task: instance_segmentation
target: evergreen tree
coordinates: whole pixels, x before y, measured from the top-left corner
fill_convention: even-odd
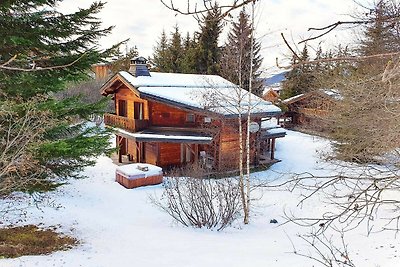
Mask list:
[[[222,27],[220,10],[216,4],[212,9],[209,10],[204,18],[200,27],[200,31],[198,39],[198,46],[196,55],[197,61],[197,73],[202,74],[219,74],[220,69],[219,65],[221,53],[220,48],[218,45],[218,41],[222,28]]]
[[[2,157],[10,160],[0,161],[0,183],[12,180],[18,181],[28,177],[47,181],[47,178],[77,176],[84,167],[95,164],[94,158],[109,150],[109,136],[106,130],[90,126],[85,121],[91,114],[103,112],[104,103],[84,103],[77,97],[58,100],[54,97],[55,93],[62,91],[70,83],[86,79],[91,65],[114,53],[116,47],[102,52],[95,48],[100,37],[109,33],[111,28],[100,28],[101,21],[94,16],[103,8],[104,3],[96,2],[89,7],[70,14],[62,14],[56,11],[57,0],[26,1],[16,0],[0,2],[0,91],[0,106],[8,106],[7,116],[0,116],[2,128],[0,130],[0,150],[16,155],[8,158],[6,154]],[[12,134],[7,125],[14,130],[19,129],[32,132],[36,137],[12,151],[8,150],[10,144],[6,134]],[[25,130],[26,123],[34,114],[46,115],[46,120],[39,132],[36,127]],[[25,151],[30,155],[29,159],[16,151]],[[18,166],[26,165],[24,173]],[[28,109],[24,103],[29,103]]]
[[[363,37],[360,42],[360,46],[359,51],[362,56],[367,56],[395,52],[400,50],[400,41],[398,15],[399,8],[394,1],[382,0],[376,3],[374,7],[369,14],[368,20],[372,21],[372,23],[366,25],[363,35]],[[372,74],[376,74],[384,70],[385,66],[389,59],[383,58],[379,60],[373,58],[361,62],[360,69],[362,72],[364,69],[371,70],[370,66],[373,65],[375,70]]]
[[[372,23],[365,26],[364,36],[361,41],[361,45],[360,50],[361,54],[366,56],[371,55],[384,53],[398,51],[400,47],[399,40],[399,36],[394,24],[395,22],[390,18],[398,15],[392,14],[391,2],[380,0],[376,5],[370,14]]]
[[[183,43],[183,57],[181,63],[181,69],[182,73],[196,73],[196,58],[197,44],[195,38],[191,38],[189,33],[187,33],[186,37]]]
[[[138,50],[136,46],[129,48],[129,50],[126,54],[122,54],[120,51],[116,59],[112,61],[111,66],[111,73],[114,74],[119,72],[120,71],[128,71],[130,67],[130,63],[131,59],[138,56],[139,54]]]
[[[175,25],[174,30],[171,34],[171,38],[170,43],[167,50],[168,60],[168,66],[169,64],[168,72],[177,73],[178,73],[182,72],[181,61],[182,63],[183,54],[183,50],[181,36],[178,25]]]
[[[300,56],[300,59],[294,56],[292,62],[294,66],[292,70],[286,73],[286,80],[283,82],[282,87],[283,88],[281,96],[283,100],[284,99],[300,94],[305,93],[317,89],[315,85],[315,74],[313,66],[309,64],[300,62],[306,62],[310,60],[308,52],[307,45],[305,45]]]
[[[225,78],[247,90],[249,86],[249,73],[251,61],[250,57],[251,37],[251,26],[249,20],[249,15],[243,10],[239,13],[238,21],[232,23],[232,28],[228,36],[227,42],[224,46],[220,64],[221,68],[221,75]],[[260,54],[261,44],[255,40],[253,48],[253,71],[252,84],[253,82],[252,92],[260,97],[263,92],[263,84],[259,77],[261,73],[259,70],[263,59]]]
[[[171,34],[170,38],[168,39],[164,30],[161,35],[160,40],[157,45],[153,54],[153,61],[156,66],[156,71],[164,72],[181,73],[182,71],[182,63],[184,54],[181,35],[179,31],[178,25],[175,25],[174,30]]]
[[[168,72],[169,67],[168,64],[168,47],[169,47],[168,43],[168,39],[166,35],[165,30],[163,30],[155,48],[154,49],[153,56],[152,60],[156,67],[156,71],[164,72]]]

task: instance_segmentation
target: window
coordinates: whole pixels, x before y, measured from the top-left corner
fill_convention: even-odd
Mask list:
[[[124,100],[118,100],[118,115],[120,116],[127,117],[127,108],[126,101]]]
[[[134,102],[134,119],[141,120],[143,120],[143,103],[138,102]]]
[[[186,117],[186,122],[190,123],[194,123],[195,121],[195,115],[193,114],[187,114]]]

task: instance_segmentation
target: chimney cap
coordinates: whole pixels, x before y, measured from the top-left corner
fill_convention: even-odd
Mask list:
[[[141,56],[138,56],[131,59],[131,64],[145,64],[147,63],[147,59]]]

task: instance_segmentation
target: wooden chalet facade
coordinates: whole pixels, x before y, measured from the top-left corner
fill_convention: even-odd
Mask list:
[[[272,88],[268,88],[270,89],[267,89],[264,93],[262,97],[263,99],[270,102],[275,103],[279,101],[279,96],[278,92],[272,89]]]
[[[314,130],[323,131],[328,128],[328,122],[330,112],[334,107],[336,102],[340,97],[339,93],[333,90],[323,90],[321,89],[302,94],[283,100],[282,103],[286,105],[288,109],[283,116],[286,118],[286,121],[290,121],[288,125],[286,122],[285,126],[299,126],[305,128],[310,128]]]
[[[132,60],[129,72],[119,72],[108,80],[101,88],[101,92],[104,96],[113,95],[115,106],[115,114],[105,114],[104,119],[106,125],[115,129],[120,163],[123,158],[133,162],[153,164],[165,168],[180,166],[198,161],[215,170],[230,169],[237,167],[239,144],[237,129],[237,114],[227,112],[227,105],[205,105],[204,95],[207,90],[215,90],[228,92],[237,86],[218,76],[148,72],[145,58],[139,57]],[[252,115],[252,121],[260,124],[262,118],[276,116],[281,113],[279,108],[261,99],[256,99],[261,101],[257,107],[257,111]],[[259,164],[261,150],[260,145],[269,138],[268,134],[259,131],[252,134],[251,164]],[[280,136],[272,136],[273,139],[285,136],[281,134]]]

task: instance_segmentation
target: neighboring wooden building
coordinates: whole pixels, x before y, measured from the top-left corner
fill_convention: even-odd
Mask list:
[[[239,112],[234,104],[233,92],[239,92],[244,96],[249,94],[220,76],[148,72],[145,58],[139,57],[132,60],[129,72],[119,72],[107,81],[101,88],[101,92],[104,96],[112,95],[115,103],[115,114],[105,114],[105,124],[116,129],[116,138],[119,149],[119,161],[125,155],[130,161],[148,163],[162,167],[180,166],[193,162],[200,161],[209,167],[217,170],[235,168],[237,164],[239,143],[237,130],[238,116]],[[260,124],[262,118],[269,118],[281,114],[280,108],[253,95],[252,121]],[[251,163],[258,164],[260,157],[260,144],[267,139],[279,137],[266,135],[259,131],[252,134]],[[248,105],[242,101],[242,113],[246,112]],[[243,120],[244,130],[246,124]]]
[[[92,65],[92,70],[95,75],[95,79],[100,80],[104,80],[110,77],[111,73],[111,64],[109,63],[100,63]]]
[[[278,92],[271,88],[270,88],[268,89],[264,92],[264,93],[262,97],[264,100],[269,101],[273,103],[274,103],[278,102],[279,98],[279,96]]]
[[[334,108],[336,100],[340,99],[340,94],[334,90],[325,90],[321,89],[302,94],[283,100],[282,103],[286,105],[288,109],[284,114],[285,121],[290,123],[285,123],[285,126],[297,126],[309,128],[320,131],[323,131],[327,129],[328,125],[330,111]]]

